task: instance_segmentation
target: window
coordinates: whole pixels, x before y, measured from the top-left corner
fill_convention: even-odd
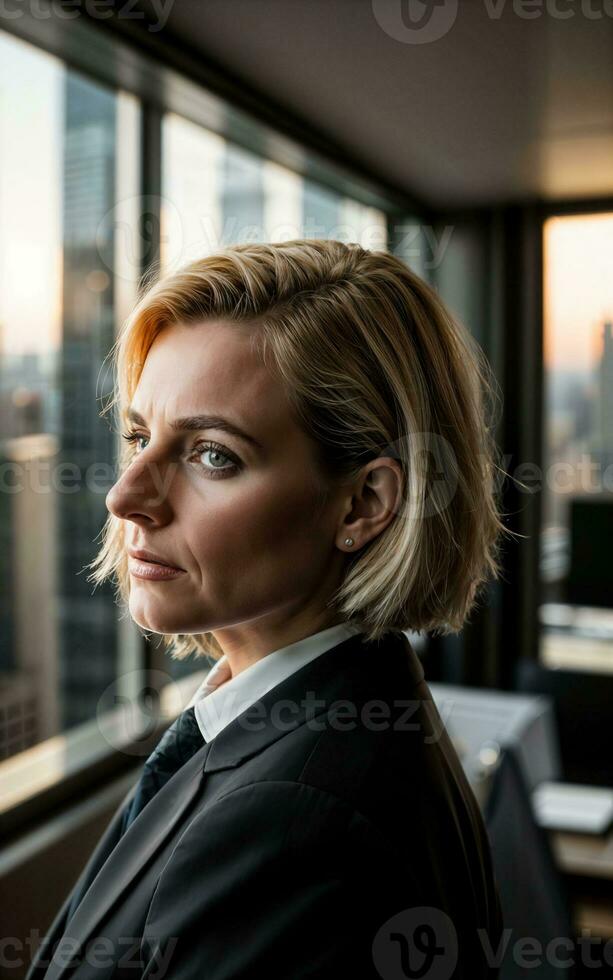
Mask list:
[[[359,243],[368,248],[385,249],[387,245],[386,217],[383,212],[338,194],[279,165],[253,154],[173,113],[168,113],[163,120],[161,265],[166,271],[232,243],[245,242],[283,241],[295,238],[332,238]]]
[[[98,417],[112,380],[104,365],[118,321],[130,302],[137,270],[130,266],[130,245],[116,235],[118,206],[129,225],[137,191],[137,143],[139,104],[133,96],[100,86],[67,69],[61,61],[5,33],[0,33],[0,458],[2,489],[0,496],[0,761],[96,716],[98,701],[110,684],[124,685],[138,662],[137,636],[128,624],[120,625],[111,587],[93,591],[84,568],[95,555],[106,514],[105,496],[114,479],[115,439],[107,420]]]
[[[550,217],[544,226],[544,349],[543,516],[540,567],[542,587],[540,657],[545,666],[613,672],[613,592],[610,569],[610,547],[613,536],[613,278],[610,259],[613,252],[613,213]]]

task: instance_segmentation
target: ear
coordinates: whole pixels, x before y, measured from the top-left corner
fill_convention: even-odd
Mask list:
[[[343,515],[338,527],[336,543],[339,549],[348,553],[353,553],[366,545],[380,534],[394,518],[399,511],[403,500],[404,484],[403,470],[397,460],[391,457],[379,457],[365,465],[353,486],[351,497],[347,498]],[[352,539],[353,544],[346,544],[347,539]]]

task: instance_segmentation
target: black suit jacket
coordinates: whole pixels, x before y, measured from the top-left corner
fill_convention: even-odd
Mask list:
[[[125,797],[34,958],[26,980],[133,978],[185,980],[273,980],[426,977],[478,980],[499,975],[496,966],[488,966],[487,951],[498,944],[503,926],[488,837],[478,805],[424,680],[423,667],[404,633],[389,630],[378,643],[364,643],[362,635],[354,635],[303,666],[248,708],[192,757],[145,807],[120,839],[121,820],[135,790]],[[73,896],[77,909],[67,918]]]

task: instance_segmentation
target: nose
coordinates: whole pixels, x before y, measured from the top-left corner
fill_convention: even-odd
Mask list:
[[[132,521],[138,524],[148,525],[152,523],[161,524],[167,523],[171,516],[170,490],[176,471],[176,465],[170,461],[163,466],[144,452],[132,460],[116,482],[107,493],[105,500],[108,511],[119,518]]]

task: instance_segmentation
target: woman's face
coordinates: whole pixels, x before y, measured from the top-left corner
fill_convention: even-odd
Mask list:
[[[130,614],[141,627],[160,633],[196,633],[252,624],[263,633],[307,612],[321,618],[330,592],[339,584],[345,555],[336,546],[342,531],[341,497],[332,494],[325,508],[318,507],[322,483],[315,463],[314,445],[293,420],[280,382],[250,349],[249,334],[235,325],[218,321],[192,325],[176,324],[161,332],[150,349],[130,408],[139,416],[128,427],[135,435],[132,461],[106,497],[107,509],[125,522],[125,542],[128,552],[144,548],[184,571],[172,579],[152,580],[136,576],[137,562],[130,557]],[[194,429],[176,428],[177,420],[204,415],[218,418],[200,419]],[[244,436],[223,427],[228,423],[243,431]]]

